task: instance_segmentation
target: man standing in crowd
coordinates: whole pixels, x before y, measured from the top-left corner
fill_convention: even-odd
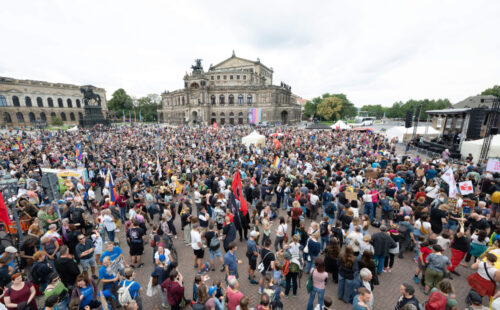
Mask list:
[[[131,222],[131,228],[127,232],[127,241],[130,247],[131,265],[132,268],[139,268],[144,265],[141,261],[141,257],[144,251],[145,232],[143,230],[139,225],[139,222],[134,218]]]
[[[77,237],[78,243],[75,249],[76,254],[80,261],[82,267],[83,273],[86,278],[88,277],[88,272],[89,266],[92,273],[92,277],[96,280],[98,279],[96,275],[96,271],[95,269],[96,265],[94,255],[94,246],[92,241],[87,238],[82,234]]]

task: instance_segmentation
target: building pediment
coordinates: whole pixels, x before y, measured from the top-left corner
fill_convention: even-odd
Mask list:
[[[212,67],[211,70],[233,69],[237,68],[252,67],[256,65],[258,63],[253,61],[234,56],[227,59]]]

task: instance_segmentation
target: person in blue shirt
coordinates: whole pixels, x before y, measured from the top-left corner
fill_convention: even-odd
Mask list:
[[[103,265],[100,267],[99,272],[99,278],[101,283],[103,283],[103,289],[113,291],[111,292],[115,292],[117,291],[116,284],[117,283],[119,279],[118,275],[115,275],[111,273],[110,267],[110,263],[111,261],[109,255],[102,260]]]
[[[231,242],[229,245],[229,251],[225,254],[224,259],[224,263],[226,274],[226,279],[231,275],[236,277],[237,278],[239,277],[237,268],[237,264],[241,264],[243,262],[240,260],[238,260],[236,254],[237,246],[235,242]]]
[[[325,190],[322,195],[323,204],[322,209],[323,207],[323,216],[327,215],[325,209],[326,205],[327,205],[332,202],[333,196],[331,193],[331,186],[328,186]]]
[[[428,181],[436,177],[438,173],[434,166],[430,166],[432,167],[426,172],[426,177],[427,181]]]
[[[123,256],[123,252],[122,249],[118,246],[114,246],[116,245],[112,242],[107,242],[106,247],[106,251],[102,253],[100,260],[101,264],[102,262],[103,264],[104,258],[109,257],[111,263],[117,259],[117,258],[121,258],[123,262],[123,266],[128,269],[129,265]],[[123,274],[124,270],[122,270],[124,269],[120,270],[120,273]]]
[[[394,177],[393,181],[396,185],[399,191],[400,190],[401,190],[402,185],[405,184],[405,180],[400,176],[395,176],[397,177]]]
[[[367,288],[363,287],[362,287],[358,289],[358,295],[355,296],[353,302],[353,310],[370,310],[369,304],[371,297],[372,299],[371,293]]]
[[[80,309],[84,309],[88,305],[91,309],[98,308],[101,304],[98,298],[98,291],[95,283],[92,279],[87,277],[83,274],[79,274],[76,279],[76,286],[72,293],[72,299],[76,297],[76,298],[80,299]]]
[[[126,268],[125,271],[125,279],[121,281],[119,286],[122,287],[124,286],[129,288],[130,297],[136,301],[138,306],[138,310],[142,310],[142,301],[140,293],[141,289],[142,291],[140,284],[136,281],[135,280],[135,271],[134,271],[130,268]]]

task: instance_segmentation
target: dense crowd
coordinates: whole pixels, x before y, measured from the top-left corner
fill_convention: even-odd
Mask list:
[[[0,175],[16,179],[20,191],[14,202],[26,233],[18,249],[14,246],[1,247],[0,268],[1,308],[24,309],[142,309],[142,299],[161,295],[162,307],[216,310],[282,309],[284,299],[297,297],[299,277],[305,276],[309,301],[301,302],[306,309],[333,309],[337,303],[351,303],[353,309],[373,309],[375,288],[384,282],[384,275],[405,256],[414,258],[415,269],[406,282],[398,285],[402,297],[394,301],[395,309],[458,309],[458,304],[452,278],[461,276],[456,270],[459,263],[476,271],[466,278],[472,289],[464,298],[469,309],[489,309],[481,304],[491,301],[492,309],[500,309],[496,282],[500,281],[500,228],[497,224],[500,195],[499,175],[486,171],[485,163],[475,164],[470,156],[465,162],[451,162],[444,153],[440,158],[408,157],[398,153],[396,145],[382,135],[370,132],[340,131],[309,131],[289,127],[261,128],[260,133],[267,137],[264,144],[246,146],[241,143],[242,137],[250,133],[251,127],[201,128],[145,126],[122,127],[73,132],[42,133],[6,132],[0,141]],[[67,178],[63,183],[66,189],[55,201],[40,180],[46,169],[86,169],[85,178]],[[259,293],[261,299],[255,304],[239,290],[240,281],[249,281]],[[179,261],[188,264],[190,258],[197,273],[195,279],[184,279],[178,268]],[[178,257],[174,239],[182,239],[193,251],[193,257]],[[152,271],[149,283],[138,283],[135,272],[147,272]],[[463,181],[472,181],[472,192],[466,195],[456,187]],[[225,281],[210,281],[206,274],[225,272]],[[420,284],[428,300],[417,300],[415,292]],[[337,292],[326,291],[326,281],[337,282]],[[143,258],[144,248],[153,247],[153,258]],[[193,282],[193,296],[186,296],[184,288]],[[237,247],[245,247],[246,257],[237,257]],[[444,176],[451,169],[456,185]],[[121,230],[127,241],[120,244],[117,235]],[[123,253],[127,246],[130,256]]]

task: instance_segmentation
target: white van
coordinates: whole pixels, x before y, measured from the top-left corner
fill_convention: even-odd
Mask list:
[[[372,126],[373,125],[376,118],[374,117],[361,117],[359,116],[354,119],[354,123],[353,126],[356,127]]]

